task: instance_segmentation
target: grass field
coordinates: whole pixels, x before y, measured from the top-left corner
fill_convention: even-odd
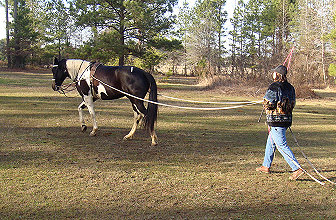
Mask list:
[[[278,152],[270,175],[257,173],[254,169],[262,163],[267,133],[265,123],[257,123],[262,105],[249,106],[244,108],[222,111],[194,111],[160,107],[157,128],[159,145],[151,148],[149,135],[143,130],[138,130],[133,140],[123,141],[122,137],[129,132],[133,122],[133,114],[128,99],[95,102],[99,130],[96,137],[89,137],[89,132],[81,133],[77,109],[80,99],[75,92],[70,93],[68,98],[51,90],[51,74],[22,73],[18,72],[0,72],[0,219],[204,219],[336,219],[336,187],[326,182],[324,187],[312,181],[306,174],[294,182],[289,180],[289,167]],[[293,130],[304,151],[312,162],[332,181],[336,181],[336,90],[320,90],[316,92],[323,98],[310,100],[298,100],[294,113]],[[158,83],[159,93],[171,96],[204,101],[230,101],[259,100],[263,97],[228,96],[219,91],[201,91],[187,80],[174,79]],[[296,147],[290,133],[287,133],[288,141],[299,161],[307,170],[313,173]],[[85,111],[88,126],[92,126],[89,114]],[[176,104],[168,100],[158,97],[162,102]]]

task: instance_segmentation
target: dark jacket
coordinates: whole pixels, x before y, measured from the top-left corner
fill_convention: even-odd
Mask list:
[[[286,81],[284,82],[275,82],[270,85],[264,97],[264,108],[266,111],[266,121],[269,126],[276,127],[287,127],[291,126],[292,122],[292,112],[295,105],[295,90],[293,86]]]

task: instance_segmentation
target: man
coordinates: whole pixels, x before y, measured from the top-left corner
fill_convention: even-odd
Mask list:
[[[287,69],[284,65],[280,65],[273,70],[273,83],[269,87],[264,97],[264,101],[263,105],[266,112],[266,121],[269,127],[269,133],[266,145],[264,160],[263,165],[260,167],[256,168],[256,170],[261,172],[270,173],[270,168],[274,157],[275,149],[277,148],[291,168],[293,172],[290,179],[295,180],[304,173],[294,155],[291,150],[287,144],[286,137],[286,131],[288,127],[292,125],[292,112],[295,105],[295,90],[293,86],[287,81]]]

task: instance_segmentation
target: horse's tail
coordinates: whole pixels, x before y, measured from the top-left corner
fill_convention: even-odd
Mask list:
[[[154,130],[154,126],[157,119],[158,104],[151,103],[149,102],[148,105],[147,109],[147,113],[144,118],[144,125],[146,129],[152,133]],[[157,102],[157,85],[155,80],[154,77],[150,74],[146,72],[145,71],[145,75],[150,84],[149,101],[150,101],[155,102]]]

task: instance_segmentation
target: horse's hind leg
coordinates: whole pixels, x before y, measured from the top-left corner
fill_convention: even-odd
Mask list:
[[[151,145],[153,146],[157,145],[157,136],[155,130],[154,129],[150,131],[150,134],[152,141]]]
[[[135,132],[139,123],[143,117],[143,116],[138,110],[135,104],[132,104],[133,109],[134,113],[134,121],[133,126],[130,132],[123,138],[124,140],[131,139],[132,139]]]
[[[136,103],[132,105],[137,107],[136,108],[140,113],[141,115],[142,113],[142,118],[147,116],[147,111],[142,101],[138,101],[138,100],[134,102]],[[157,145],[157,136],[155,131],[154,128],[149,130],[152,142],[151,145],[153,146]]]
[[[86,127],[83,115],[83,109],[86,108],[85,102],[84,101],[78,106],[79,118],[81,124],[81,128],[82,132],[85,132],[87,129],[87,125]]]

